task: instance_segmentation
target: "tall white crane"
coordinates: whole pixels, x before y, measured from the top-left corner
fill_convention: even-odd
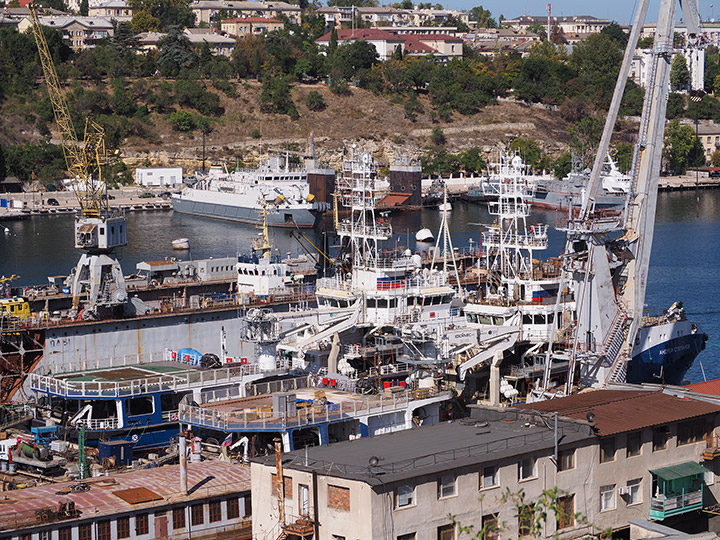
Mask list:
[[[621,216],[602,215],[594,210],[594,200],[601,187],[601,169],[609,146],[637,43],[650,0],[639,0],[625,53],[583,203],[578,214],[569,218],[562,278],[565,284],[572,282],[576,298],[576,318],[570,355],[570,366],[565,392],[572,392],[575,370],[579,363],[582,385],[602,386],[613,381],[624,381],[627,373],[626,368],[642,320],[645,294],[654,227],[658,181],[661,163],[671,60],[674,54],[673,42],[677,0],[662,0],[655,35],[649,81],[646,90],[639,132],[635,148],[632,171],[632,186],[626,198],[625,210]],[[690,35],[697,35],[699,22],[697,0],[679,0]]]

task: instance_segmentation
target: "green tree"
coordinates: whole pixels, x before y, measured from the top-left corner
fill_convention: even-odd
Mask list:
[[[696,145],[697,139],[691,126],[687,125],[682,125],[676,120],[672,120],[666,128],[663,154],[666,164],[667,170],[672,174],[684,174],[690,164],[688,160]]]
[[[562,154],[552,163],[553,173],[555,177],[560,179],[564,178],[571,172],[572,168],[572,157],[570,152],[566,152]]]
[[[681,90],[686,90],[690,84],[690,74],[685,57],[681,54],[677,54],[672,60],[670,72],[670,80],[671,86],[674,91]]]
[[[524,162],[527,165],[534,169],[536,169],[541,160],[542,152],[538,143],[534,139],[516,138],[510,143],[510,149],[519,151]]]
[[[617,22],[614,21],[608,25],[601,30],[601,33],[607,35],[612,40],[616,42],[620,47],[624,49],[626,47],[629,36],[622,28]]]
[[[527,27],[527,31],[534,33],[543,41],[547,40],[547,30],[545,25],[539,24],[534,24]]]
[[[0,144],[0,179],[4,179],[6,177],[7,173],[6,160],[5,155],[2,144]]]
[[[123,80],[117,79],[112,82],[114,90],[111,102],[112,109],[115,114],[123,116],[131,116],[136,112],[137,108],[135,101],[130,91],[128,91]]]
[[[337,28],[333,25],[329,42],[328,51],[328,56],[333,57],[338,46],[338,37]]]
[[[671,93],[668,97],[666,112],[666,117],[671,120],[680,116],[684,113],[685,107],[685,101],[684,97],[680,94],[676,93]]]
[[[128,5],[133,8],[134,15],[143,12],[159,21],[160,29],[168,30],[175,25],[182,28],[194,26],[195,16],[190,6],[190,0],[128,0]]]
[[[349,80],[356,76],[360,75],[362,71],[370,69],[378,60],[378,54],[375,46],[368,42],[363,40],[360,40],[343,44],[338,47],[331,60],[331,66],[330,75],[334,78],[343,78]]]
[[[497,28],[497,24],[490,11],[486,9],[484,9],[482,5],[471,8],[468,15],[470,21],[477,21],[477,27],[482,28]]]
[[[590,36],[585,40],[575,46],[569,60],[569,65],[578,74],[573,83],[587,99],[595,102],[598,107],[605,107],[609,106],[622,60],[623,51],[619,44],[606,34],[598,33]]]
[[[173,128],[178,131],[187,132],[196,128],[195,120],[193,116],[190,112],[184,110],[180,110],[170,114],[168,120],[168,121]]]
[[[453,110],[466,115],[475,113],[481,108],[493,102],[496,88],[495,81],[486,73],[475,69],[468,60],[454,59],[449,63],[434,70],[428,86],[428,92],[434,106],[438,108],[438,112],[445,106],[447,111]]]
[[[79,5],[79,11],[81,16],[86,16],[88,15],[89,7],[89,0],[81,0],[80,4]]]
[[[196,63],[196,56],[192,50],[192,46],[187,36],[178,27],[173,27],[158,43],[159,55],[157,63],[162,75],[166,77],[176,77],[183,68],[190,68]]]
[[[159,19],[153,16],[149,10],[141,10],[133,13],[133,16],[130,23],[133,34],[137,34],[143,32],[159,31],[161,27],[161,23]]]
[[[299,115],[290,93],[290,86],[285,78],[279,77],[275,78],[270,78],[263,82],[261,97],[261,110],[266,113],[273,113],[286,114],[295,120],[299,118]]]
[[[468,174],[474,174],[483,172],[487,169],[487,165],[481,153],[481,149],[478,147],[473,147],[460,154],[459,159],[461,169]]]
[[[321,111],[325,109],[326,105],[325,101],[322,95],[316,91],[312,91],[307,94],[306,100],[306,104],[311,111]]]
[[[594,116],[588,116],[569,128],[570,140],[570,148],[582,157],[583,165],[587,167],[592,166],[597,147],[599,144],[604,126],[604,122],[600,117]]]
[[[619,170],[624,173],[628,173],[632,165],[632,158],[634,150],[632,143],[620,142],[615,147],[613,156]]]
[[[443,131],[439,126],[433,128],[431,135],[431,140],[435,145],[440,146],[444,145],[447,141]]]
[[[720,167],[720,150],[716,150],[711,154],[711,157],[710,161],[712,166],[715,167]]]
[[[654,44],[654,36],[644,36],[646,37],[641,37],[638,41],[637,48],[640,49],[652,49]]]

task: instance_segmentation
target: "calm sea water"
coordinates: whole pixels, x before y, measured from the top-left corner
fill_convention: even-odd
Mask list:
[[[700,191],[698,205],[694,192],[660,193],[646,299],[646,313],[658,313],[679,299],[684,302],[689,318],[710,336],[707,347],[688,374],[691,382],[703,380],[702,368],[708,379],[720,377],[720,257],[720,191]],[[182,259],[230,256],[249,251],[251,242],[260,231],[250,226],[166,212],[137,212],[127,214],[129,244],[118,253],[126,275],[132,273],[138,261],[177,257]],[[10,234],[0,234],[0,275],[18,274],[17,285],[46,284],[48,275],[65,275],[75,264],[80,254],[72,246],[73,217],[65,215],[36,217],[26,221],[2,223],[10,230]],[[479,242],[481,225],[492,222],[485,205],[471,205],[458,202],[450,215],[449,224],[455,248]],[[426,227],[436,232],[440,224],[440,214],[436,209],[393,214],[390,218],[396,235],[386,247],[408,246],[415,249],[415,232]],[[273,230],[274,242],[281,254],[303,251],[287,230]],[[561,214],[537,211],[532,214],[530,222],[555,224]],[[558,255],[563,246],[563,235],[553,230],[547,255]],[[185,236],[190,240],[191,250],[187,252],[172,251],[171,240]],[[304,232],[313,243],[319,241],[320,231],[333,228],[328,218],[317,231]]]

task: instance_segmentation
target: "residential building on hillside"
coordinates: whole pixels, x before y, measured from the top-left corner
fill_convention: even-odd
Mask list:
[[[395,51],[398,46],[404,51],[404,38],[386,30],[367,28],[361,29],[337,29],[337,44],[356,41],[367,41],[376,48],[380,61],[384,61],[389,59]],[[331,33],[327,33],[316,40],[316,44],[325,46],[329,45]]]
[[[474,406],[469,418],[390,434],[287,453],[282,458],[282,493],[278,496],[276,457],[256,458],[251,465],[254,536],[303,530],[306,538],[416,539],[421,540],[457,538],[456,522],[462,525],[503,526],[502,538],[518,538],[531,532],[528,515],[545,489],[558,487],[557,513],[550,511],[539,532],[541,538],[572,538],[610,528],[626,528],[630,520],[643,518],[661,521],[671,518],[708,519],[701,514],[705,503],[715,502],[720,491],[714,475],[720,471],[715,459],[707,459],[705,436],[716,432],[720,423],[720,405],[667,395],[660,391],[595,391],[545,402],[506,409]],[[519,508],[503,496],[508,493],[524,495]],[[284,510],[285,524],[279,523],[279,504]],[[586,516],[591,526],[576,517],[578,513]]]
[[[610,20],[602,19],[592,16],[550,16],[550,26],[557,25],[566,34],[573,34],[584,35],[597,33],[610,24]],[[503,26],[514,28],[520,30],[538,24],[546,28],[548,21],[547,16],[535,16],[523,15],[513,19],[504,19]]]
[[[687,90],[696,90],[704,88],[705,67],[705,50],[700,48],[683,48],[680,53],[685,57],[687,66],[690,72],[690,88]],[[644,88],[647,86],[650,75],[649,69],[651,64],[652,49],[638,49],[635,52],[631,66],[631,71],[630,76],[635,83]]]
[[[114,27],[111,21],[105,18],[99,17],[86,17],[66,15],[64,16],[40,16],[39,19],[41,25],[62,30],[63,39],[75,51],[93,48],[99,40],[114,35]],[[26,32],[32,25],[32,22],[29,15],[18,22],[18,31],[22,33]]]
[[[463,53],[463,39],[449,34],[414,34],[397,32],[393,29],[363,28],[365,29],[337,29],[338,44],[362,40],[370,43],[376,48],[380,61],[385,61],[389,59],[399,46],[403,52],[416,56],[434,55],[438,61],[447,61],[453,58],[461,58]],[[315,40],[318,45],[329,46],[331,32]]]
[[[244,17],[242,18],[235,18],[221,21],[221,30],[228,35],[234,37],[244,37],[250,35],[263,35],[275,31],[284,29],[284,22],[280,20],[262,17]]]
[[[247,467],[220,461],[207,461],[187,464],[187,494],[181,490],[180,465],[175,465],[115,474],[111,476],[89,479],[79,483],[83,488],[78,490],[78,481],[54,483],[14,491],[4,498],[3,510],[0,514],[0,534],[4,538],[54,540],[148,540],[159,538],[178,540],[186,538],[223,538],[249,539],[251,530],[250,503],[250,473]]]
[[[218,14],[223,12],[228,13],[237,17],[254,17],[277,18],[282,15],[286,16],[288,20],[299,25],[301,18],[301,10],[299,6],[280,1],[275,2],[253,1],[200,0],[189,4],[196,17],[195,22],[197,26],[201,23],[213,24]]]
[[[407,12],[409,26],[442,26],[450,18],[457,20],[469,26],[471,23],[468,12],[464,11],[441,9],[414,9]]]
[[[508,28],[492,29],[494,28],[478,28],[477,30],[465,36],[466,42],[474,49],[487,56],[491,56],[500,52],[519,51],[524,57],[532,45],[540,41],[539,36],[533,32]]]
[[[219,34],[212,29],[208,28],[186,28],[183,32],[188,38],[191,44],[197,48],[201,47],[204,43],[208,43],[213,54],[226,56],[229,57],[234,49],[236,43],[235,39]],[[159,41],[168,34],[165,33],[155,32],[143,32],[136,36],[138,43],[139,49],[146,52],[152,50],[157,50]]]
[[[125,20],[131,20],[133,13],[133,8],[128,4],[126,0],[111,0],[89,8],[88,12],[88,16],[93,17],[103,17],[120,21]]]
[[[703,147],[706,160],[709,165],[713,153],[717,150],[720,150],[720,125],[710,120],[700,120],[698,124],[698,137]],[[692,127],[694,131],[695,127],[694,122],[685,120]]]

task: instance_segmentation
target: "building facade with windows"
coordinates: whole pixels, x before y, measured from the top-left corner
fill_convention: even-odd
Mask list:
[[[249,468],[220,461],[188,463],[188,495],[181,492],[179,465],[122,473],[75,482],[50,484],[14,491],[5,495],[0,516],[0,539],[15,540],[149,540],[157,538],[177,539],[192,538],[222,538],[247,539],[251,536],[250,503],[250,475]]]
[[[283,456],[283,494],[278,496],[273,475],[277,474],[274,458],[257,459],[252,465],[253,534],[260,536],[305,526],[306,538],[428,540],[457,538],[459,532],[450,515],[462,526],[502,526],[501,538],[519,538],[533,533],[542,538],[571,538],[609,528],[618,529],[641,517],[661,520],[702,509],[704,491],[716,495],[714,462],[701,463],[706,445],[704,434],[717,428],[719,407],[714,404],[670,396],[659,392],[613,392],[599,391],[534,405],[542,410],[474,407],[470,418],[367,439],[292,452]],[[534,512],[543,510],[538,503],[545,490],[557,487],[557,513],[551,511],[538,532],[533,530]],[[285,523],[280,524],[279,504],[284,509]],[[556,439],[554,408],[559,410]],[[575,517],[579,513],[587,517],[587,522]],[[523,498],[508,497],[523,492]]]

